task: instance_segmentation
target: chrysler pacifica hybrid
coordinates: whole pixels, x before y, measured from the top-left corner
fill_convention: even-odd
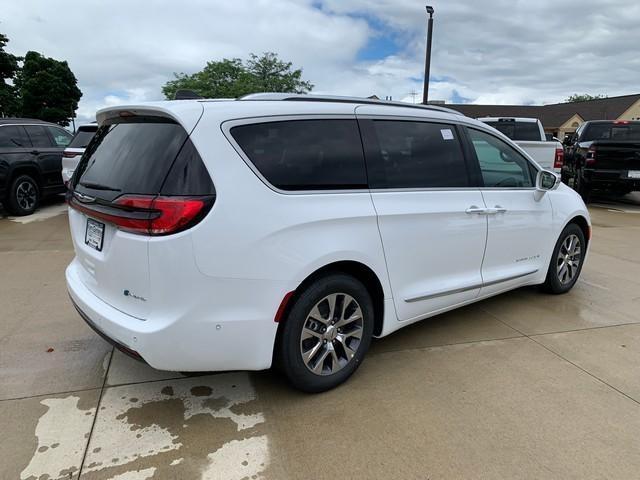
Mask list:
[[[510,140],[487,125],[440,107],[422,107],[348,98],[259,93],[236,101],[185,100],[115,107],[98,111],[98,129],[72,178],[68,195],[70,225],[76,256],[65,272],[71,299],[86,322],[120,349],[158,369],[181,371],[261,370],[277,364],[294,386],[306,391],[323,391],[344,382],[360,365],[373,337],[383,337],[411,323],[524,285],[540,285],[549,293],[566,293],[576,283],[587,254],[591,230],[589,216],[580,196],[534,162]]]

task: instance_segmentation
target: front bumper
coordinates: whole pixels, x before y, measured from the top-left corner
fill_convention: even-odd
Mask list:
[[[267,312],[259,319],[245,320],[241,313],[234,317],[218,318],[211,314],[194,315],[187,312],[174,318],[150,316],[148,320],[141,320],[116,309],[99,298],[84,285],[77,270],[81,267],[75,259],[66,269],[66,278],[68,291],[74,305],[84,320],[101,336],[129,355],[138,356],[155,369],[173,371],[204,371],[261,370],[271,367],[277,326],[273,319],[273,312]]]

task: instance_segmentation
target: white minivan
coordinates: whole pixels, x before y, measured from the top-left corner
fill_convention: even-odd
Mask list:
[[[327,390],[346,380],[360,365],[373,337],[383,337],[411,323],[521,286],[540,284],[551,293],[565,293],[574,286],[585,260],[591,231],[588,212],[581,198],[550,172],[542,170],[509,139],[482,123],[440,107],[399,104],[352,98],[281,94],[258,94],[231,101],[187,100],[114,107],[98,111],[99,128],[80,163],[67,193],[70,225],[76,256],[65,272],[71,299],[86,322],[120,349],[158,369],[180,371],[261,370],[277,364],[296,388],[312,392]]]

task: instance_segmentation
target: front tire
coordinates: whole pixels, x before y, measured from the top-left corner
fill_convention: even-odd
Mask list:
[[[38,207],[40,200],[40,190],[36,181],[30,175],[19,175],[12,181],[5,206],[11,215],[20,216],[31,215]]]
[[[353,277],[345,274],[332,274],[315,281],[299,295],[284,322],[279,349],[281,369],[294,387],[306,392],[321,392],[334,388],[348,379],[360,365],[369,347],[373,333],[374,319],[374,309],[371,297],[364,285]]]
[[[586,244],[584,234],[578,225],[574,223],[569,223],[561,233],[553,251],[546,279],[543,285],[543,289],[549,293],[558,294],[562,294],[571,290],[577,281],[582,269],[584,257],[586,253]]]

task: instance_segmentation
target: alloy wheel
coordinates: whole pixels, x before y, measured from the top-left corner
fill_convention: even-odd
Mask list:
[[[22,209],[26,211],[31,210],[34,206],[36,202],[37,196],[37,192],[35,186],[30,181],[24,181],[19,183],[16,189],[16,199],[18,204]]]
[[[559,250],[556,263],[558,280],[564,285],[570,283],[576,276],[578,272],[581,260],[581,246],[580,241],[577,235],[571,234],[566,237]]]
[[[322,298],[309,312],[303,326],[300,339],[300,351],[304,363],[311,372],[318,375],[332,375],[350,363],[357,351],[363,335],[363,316],[361,307],[355,299],[346,293],[335,293]]]

